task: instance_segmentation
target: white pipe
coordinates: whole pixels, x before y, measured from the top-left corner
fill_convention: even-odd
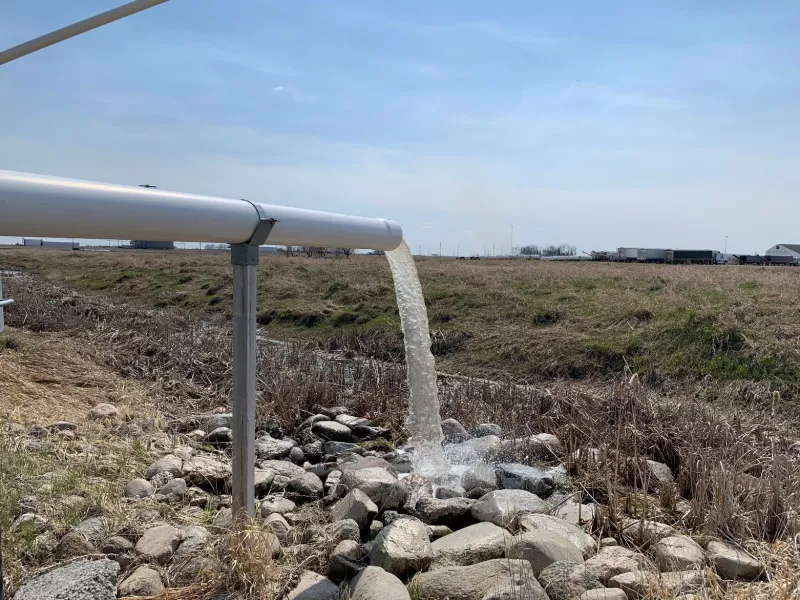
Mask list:
[[[146,188],[103,183],[0,170],[0,235],[34,237],[87,238],[94,239],[106,238],[156,240],[174,240],[217,243],[243,243],[250,240],[260,222],[257,210],[247,201]],[[389,251],[397,247],[402,241],[402,228],[395,221],[353,216],[265,204],[260,203],[267,218],[277,220],[265,243],[277,245],[363,248]]]
[[[166,2],[168,0],[135,0],[124,5],[64,27],[13,47],[0,53],[0,65],[7,63],[44,48],[104,25]]]

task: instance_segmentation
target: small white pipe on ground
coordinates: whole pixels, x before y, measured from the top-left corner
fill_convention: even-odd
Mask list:
[[[35,237],[142,239],[236,244],[249,241],[260,222],[259,214],[251,203],[243,200],[201,195],[0,170],[0,235]],[[267,240],[268,244],[393,250],[402,242],[402,228],[395,221],[346,215],[259,203],[267,218],[277,220]]]

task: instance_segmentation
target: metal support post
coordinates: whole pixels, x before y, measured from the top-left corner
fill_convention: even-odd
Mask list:
[[[266,218],[260,205],[254,204],[262,222],[248,243],[234,244],[231,248],[231,260],[233,267],[233,375],[232,398],[233,409],[232,482],[232,510],[235,521],[253,521],[255,508],[254,470],[255,466],[255,406],[257,371],[257,325],[256,321],[257,301],[257,273],[259,258],[259,246],[269,234],[276,220]]]

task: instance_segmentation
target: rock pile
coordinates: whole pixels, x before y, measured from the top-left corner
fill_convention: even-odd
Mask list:
[[[493,600],[520,598],[539,600],[624,600],[657,593],[692,594],[703,588],[709,565],[722,579],[756,579],[764,567],[745,551],[715,540],[702,546],[670,525],[647,519],[624,521],[616,538],[596,538],[588,530],[598,507],[569,492],[561,441],[549,434],[505,440],[495,424],[481,424],[471,433],[453,418],[446,421],[447,454],[468,466],[461,477],[431,481],[410,471],[410,450],[375,451],[365,442],[388,436],[390,432],[350,413],[345,407],[331,407],[309,418],[289,437],[274,423],[262,424],[256,447],[255,490],[263,545],[274,558],[289,557],[307,567],[288,596],[289,600],[334,600],[346,594],[353,600],[409,600],[412,596],[434,600]],[[184,515],[197,515],[208,507],[220,507],[207,526],[179,526],[158,520],[142,530],[111,531],[110,523],[99,517],[86,518],[60,537],[54,549],[59,558],[72,561],[27,582],[13,597],[18,600],[70,597],[105,600],[119,596],[144,597],[191,583],[209,563],[208,544],[232,524],[227,498],[232,470],[225,451],[230,445],[232,414],[184,418],[170,425],[185,443],[154,461],[141,478],[131,479],[122,492],[125,502],[143,506],[170,506]],[[35,499],[23,498],[23,511],[12,527],[32,526],[42,535],[52,535],[35,509]],[[95,409],[93,419],[112,419],[115,413],[107,407]],[[307,518],[310,506],[328,522],[310,523]],[[45,431],[75,431],[55,423]],[[664,464],[650,466],[667,480]],[[591,457],[600,451],[584,449]]]

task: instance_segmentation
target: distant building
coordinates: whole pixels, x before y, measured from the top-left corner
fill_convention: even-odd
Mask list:
[[[272,254],[278,254],[281,250],[285,250],[282,248],[277,247],[279,246],[259,246],[259,252],[261,253]]]
[[[23,245],[26,246],[37,246],[41,247],[44,240],[40,239],[23,238]]]
[[[133,249],[142,249],[165,250],[172,250],[176,248],[173,241],[133,240],[131,242]]]
[[[27,246],[51,248],[66,249],[80,249],[80,244],[72,241],[53,241],[41,239],[27,238],[23,238],[23,245]]]
[[[765,252],[765,256],[784,256],[791,257],[796,260],[800,260],[800,244],[779,244],[770,248]]]

